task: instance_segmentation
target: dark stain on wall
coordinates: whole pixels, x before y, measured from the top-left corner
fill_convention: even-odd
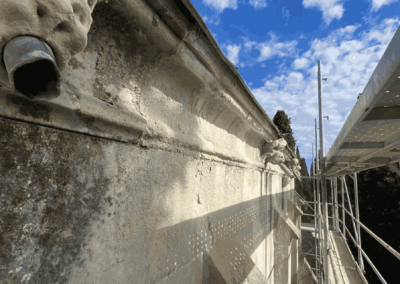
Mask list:
[[[49,121],[50,112],[51,110],[49,106],[39,101],[35,101],[21,97],[19,97],[12,95],[7,95],[6,98],[7,103],[9,103],[16,106],[21,114],[27,116],[39,119],[43,119],[45,121]]]
[[[99,214],[102,210],[102,203],[109,202],[104,200],[108,181],[103,176],[101,164],[101,146],[111,142],[97,138],[54,129],[8,119],[0,118],[0,181],[0,283],[19,283],[23,277],[30,273],[30,283],[63,283],[67,282],[72,264],[85,265],[85,259],[81,259],[79,253],[85,246],[85,240],[90,224],[98,219]]]

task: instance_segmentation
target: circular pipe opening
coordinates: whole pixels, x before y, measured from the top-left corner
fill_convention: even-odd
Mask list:
[[[40,93],[57,93],[57,86],[58,78],[57,73],[54,67],[53,63],[47,60],[40,60],[35,62],[22,65],[22,66],[15,70],[13,78],[14,80],[14,85],[16,89],[25,95],[29,97],[36,97]]]

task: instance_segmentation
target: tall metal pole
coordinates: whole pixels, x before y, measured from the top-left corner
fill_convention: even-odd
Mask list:
[[[357,174],[357,172],[356,171],[354,174],[354,186],[355,202],[356,218],[359,222],[360,221],[359,210],[358,191]],[[359,266],[362,272],[363,270],[364,272],[364,268],[362,256],[360,248],[358,248],[358,256]],[[361,243],[360,226],[358,222],[357,224],[357,231],[358,237],[357,242],[358,240],[358,244],[361,248]]]
[[[322,235],[321,216],[320,195],[320,184],[318,176],[319,170],[319,156],[318,145],[317,126],[317,122],[315,118],[315,137],[316,149],[315,147],[316,155],[316,167],[315,167],[317,191],[317,198],[318,224],[318,231],[319,251],[319,283],[322,283],[321,262],[322,262]]]
[[[314,216],[315,234],[315,266],[316,276],[318,280],[319,278],[318,253],[318,246],[317,239],[318,231],[317,222],[318,216],[317,212],[316,191],[316,181],[314,177],[315,171],[314,152],[314,148],[312,144],[312,157],[313,173],[312,178],[313,176],[313,182],[314,202],[314,212],[315,218]]]
[[[338,184],[338,179],[336,176],[334,179],[334,190],[335,204],[334,208],[335,212],[335,219],[336,231],[339,231],[339,220],[338,203],[338,196],[337,192]]]
[[[321,83],[321,63],[319,59],[318,64],[318,93],[319,115],[319,132],[320,140],[321,162],[321,189],[322,193],[323,213],[324,237],[324,265],[325,283],[329,284],[329,269],[328,248],[328,225],[329,225],[328,221],[327,198],[327,193],[325,171],[324,147],[323,132],[323,121],[322,106]]]
[[[344,238],[346,238],[345,221],[345,209],[344,205],[345,207],[344,196],[344,181],[345,175],[343,175],[341,179],[341,187],[342,203],[342,214],[343,226],[343,230]]]
[[[334,184],[332,179],[330,179],[331,195],[331,204],[332,220],[332,226],[334,230],[336,230],[335,226],[334,203]],[[329,222],[329,217],[328,220]],[[329,223],[328,224],[329,226]]]

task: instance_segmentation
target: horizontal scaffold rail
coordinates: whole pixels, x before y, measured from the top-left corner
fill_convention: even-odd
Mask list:
[[[353,216],[352,215],[346,208],[344,208],[345,212],[356,222],[368,233],[384,247],[398,259],[400,260],[400,254],[389,245],[387,244],[381,239],[371,231],[363,224]],[[339,220],[340,222],[342,221],[340,220]],[[341,207],[340,204],[339,206]]]

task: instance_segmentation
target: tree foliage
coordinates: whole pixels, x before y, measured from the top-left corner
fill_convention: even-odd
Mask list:
[[[291,128],[291,120],[286,113],[282,110],[278,110],[273,119],[274,124],[275,124],[282,134],[288,133],[287,134],[289,135],[284,136],[284,138],[287,142],[290,149],[294,152],[295,150],[296,140],[294,139],[293,132]]]
[[[312,183],[310,179],[307,179],[303,178],[301,182],[301,184],[296,178],[295,183],[295,189],[297,193],[301,196],[307,201],[313,201]],[[308,177],[309,175],[308,169],[307,166],[305,158],[301,158],[300,152],[298,147],[296,147],[296,156],[299,160],[299,165],[301,166],[300,175]],[[302,217],[302,222],[311,223],[313,222],[313,218],[306,216]],[[310,210],[308,206],[304,207],[303,208],[304,212],[308,214],[311,214]]]
[[[358,177],[358,192],[360,217],[360,221],[379,237],[397,251],[400,251],[400,230],[398,230],[398,224],[400,224],[400,177],[394,173],[386,166],[381,167],[359,172]],[[390,253],[372,237],[361,228],[361,237],[363,249],[367,254],[378,270],[388,283],[394,283],[398,282],[398,276],[396,271],[392,268],[398,266],[399,260]],[[366,277],[369,283],[380,283],[380,280],[364,258],[364,262],[366,269]],[[346,176],[346,181],[353,212],[355,212],[354,191],[354,182],[350,177]],[[348,243],[356,260],[357,258],[357,250],[352,241],[348,236]],[[349,216],[346,217],[346,225],[354,237],[354,232],[351,224],[351,220]],[[349,210],[347,199],[345,197],[345,207]],[[339,203],[341,203],[341,199],[339,194]],[[338,182],[339,187],[342,185]]]

